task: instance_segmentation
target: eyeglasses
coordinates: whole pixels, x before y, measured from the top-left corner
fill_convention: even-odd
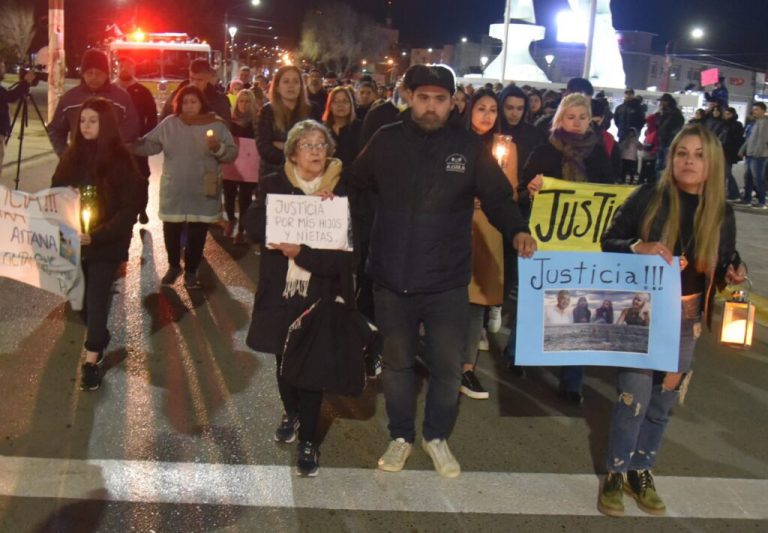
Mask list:
[[[298,145],[298,149],[304,151],[323,150],[327,149],[329,145],[328,143],[314,143],[316,144],[308,143],[303,143]]]

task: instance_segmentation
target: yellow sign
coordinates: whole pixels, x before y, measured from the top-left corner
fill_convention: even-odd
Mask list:
[[[543,187],[536,196],[532,210],[530,225],[533,236],[537,241],[539,250],[552,251],[601,251],[600,240],[610,223],[616,210],[636,187],[630,186],[572,182],[545,177]]]

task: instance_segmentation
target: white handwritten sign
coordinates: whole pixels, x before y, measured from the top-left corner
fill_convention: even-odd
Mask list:
[[[68,188],[51,188],[32,194],[16,191],[0,186],[0,277],[7,277],[68,298],[74,310],[81,310],[84,293],[84,286],[80,263],[79,221],[80,201],[78,192]]]
[[[319,196],[287,195],[267,194],[266,243],[283,243],[302,244],[318,249],[344,250],[349,251],[353,249],[351,244],[349,206],[347,198],[339,197],[323,201]]]

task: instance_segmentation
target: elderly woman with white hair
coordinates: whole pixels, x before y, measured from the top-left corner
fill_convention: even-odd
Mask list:
[[[526,190],[521,193],[520,202],[526,202],[541,189],[544,176],[579,182],[604,183],[614,183],[614,176],[610,159],[602,143],[600,135],[592,127],[590,98],[580,93],[573,93],[563,98],[553,118],[549,142],[534,148],[523,168],[523,183],[527,184]],[[583,400],[582,391],[584,368],[580,366],[562,367],[561,371],[559,393],[566,401],[576,404],[581,404]]]
[[[260,352],[276,354],[278,388],[285,412],[274,436],[275,442],[290,443],[299,438],[297,473],[302,476],[316,476],[318,471],[319,445],[316,433],[323,392],[301,389],[288,382],[280,373],[283,352],[289,327],[308,307],[321,298],[333,299],[340,295],[347,302],[354,301],[352,253],[344,251],[314,249],[308,246],[290,243],[265,243],[266,231],[266,203],[268,194],[316,195],[326,198],[347,195],[341,177],[342,164],[340,160],[330,157],[335,148],[333,137],[325,126],[313,120],[305,120],[295,124],[288,133],[284,149],[286,162],[279,172],[262,177],[258,198],[247,211],[245,225],[248,235],[254,242],[270,245],[262,252],[258,284],[251,323],[246,342],[249,347]]]

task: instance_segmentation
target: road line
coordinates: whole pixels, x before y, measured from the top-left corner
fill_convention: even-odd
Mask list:
[[[599,480],[593,475],[478,472],[465,472],[458,479],[444,480],[431,471],[405,471],[395,474],[370,469],[322,468],[317,479],[298,479],[289,466],[267,465],[241,465],[110,460],[74,460],[0,456],[0,495],[5,496],[175,504],[201,504],[261,507],[329,509],[345,510],[590,516],[599,515],[595,508]],[[768,520],[768,480],[658,476],[657,485],[668,506],[668,517]],[[628,516],[646,516],[626,497]]]

